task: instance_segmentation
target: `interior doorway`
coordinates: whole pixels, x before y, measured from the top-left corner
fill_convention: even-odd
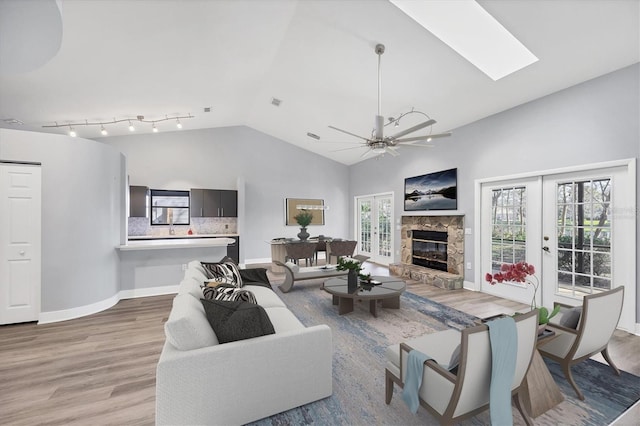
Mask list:
[[[0,221],[0,259],[3,263],[0,274],[0,324],[8,324],[35,321],[39,319],[41,304],[41,170],[40,164],[30,164],[6,162],[0,162]]]

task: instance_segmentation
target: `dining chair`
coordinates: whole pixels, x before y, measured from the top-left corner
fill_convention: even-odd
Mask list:
[[[317,245],[317,242],[291,242],[285,244],[286,258],[285,260],[290,260],[296,264],[298,263],[298,259],[305,259],[305,266],[313,265],[313,261]]]
[[[613,362],[608,352],[608,344],[617,326],[622,311],[624,292],[624,287],[620,287],[610,290],[585,296],[582,307],[573,307],[562,304],[560,314],[555,317],[546,325],[556,333],[557,337],[539,347],[539,351],[542,356],[552,359],[560,364],[565,376],[573,388],[580,400],[584,400],[584,395],[578,387],[572,375],[571,367],[600,352],[604,358],[614,371],[616,375],[620,375],[619,370]]]
[[[335,240],[335,239],[327,243],[326,248],[327,264],[331,264],[331,258],[336,256],[336,263],[338,257],[349,256],[347,257],[352,257],[357,245],[357,241],[353,240]]]

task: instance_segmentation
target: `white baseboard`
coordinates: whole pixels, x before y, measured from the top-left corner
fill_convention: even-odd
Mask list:
[[[104,300],[87,305],[58,311],[40,312],[38,324],[44,324],[64,321],[81,317],[97,313],[107,309],[115,305],[120,299],[117,294]]]
[[[179,285],[173,285],[169,286],[163,286],[137,289],[125,290],[120,291],[119,293],[104,300],[87,305],[58,311],[40,312],[38,324],[45,324],[69,320],[82,317],[103,311],[117,304],[120,300],[161,295],[172,294],[177,293]]]
[[[463,288],[470,291],[479,291],[476,287],[475,283],[471,281],[463,281]]]
[[[174,294],[178,292],[179,285],[173,285],[169,286],[163,286],[126,290],[120,290],[119,295],[120,299],[128,299],[153,296],[170,294]]]

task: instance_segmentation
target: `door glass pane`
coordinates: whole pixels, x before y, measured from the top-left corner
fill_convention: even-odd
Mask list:
[[[371,253],[372,249],[371,248],[371,201],[359,201],[359,208],[360,212],[359,216],[360,226],[360,236],[359,241],[360,247],[359,252]]]
[[[391,257],[391,201],[388,197],[383,199],[377,200],[378,220],[378,255],[386,257]]]
[[[526,187],[509,187],[492,190],[492,215],[491,219],[492,243],[492,273],[498,272],[502,263],[514,263],[526,260]]]
[[[610,211],[611,193],[611,178],[565,182],[557,185],[557,251],[558,255],[557,266],[558,286],[557,290],[560,294],[578,297],[611,288],[611,219]]]

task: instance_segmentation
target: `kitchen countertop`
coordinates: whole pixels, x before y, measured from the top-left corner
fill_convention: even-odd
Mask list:
[[[174,238],[170,239],[166,238],[157,238],[151,239],[130,241],[124,245],[116,246],[121,251],[144,250],[170,249],[183,248],[192,248],[196,247],[200,248],[207,247],[225,247],[236,242],[234,239],[226,237],[205,237],[199,236],[202,238]]]
[[[128,236],[128,241],[145,240],[162,240],[185,239],[210,238],[231,237],[235,237],[240,234],[194,234],[190,235],[186,234],[181,234],[179,235],[171,235],[155,236],[151,235],[135,236]]]

